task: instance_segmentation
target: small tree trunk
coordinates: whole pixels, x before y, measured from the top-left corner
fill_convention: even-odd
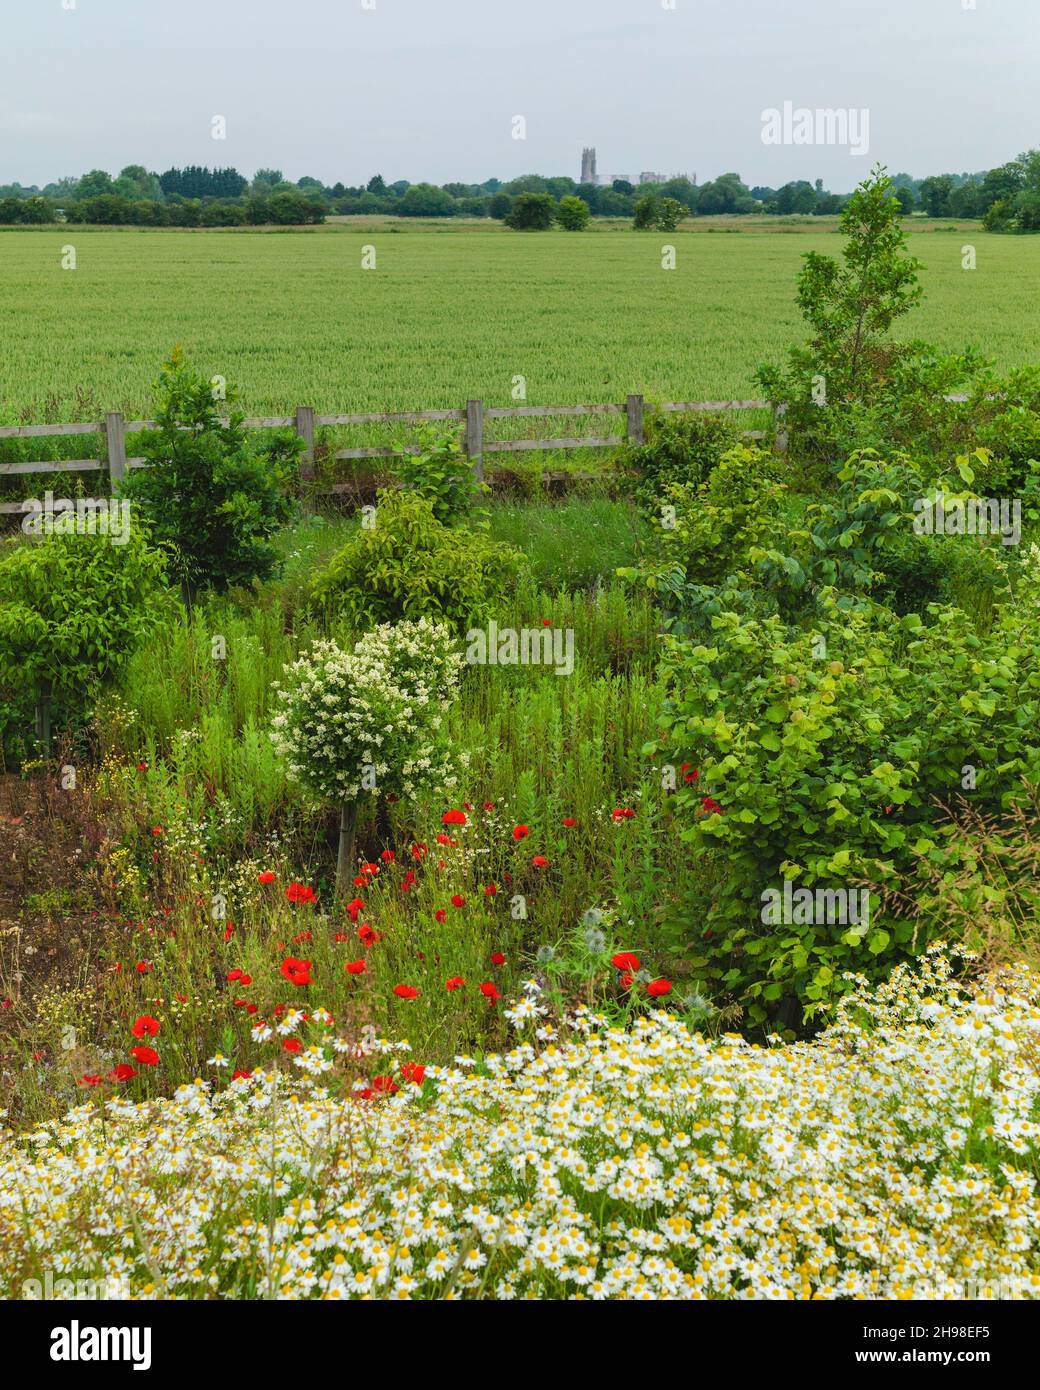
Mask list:
[[[345,896],[349,884],[354,875],[354,855],[355,831],[358,807],[355,799],[342,802],[341,812],[336,883],[337,896]]]
[[[37,685],[35,715],[35,727],[37,737],[42,747],[44,757],[49,757],[50,753],[51,733],[51,710],[52,682],[47,678],[41,678]]]

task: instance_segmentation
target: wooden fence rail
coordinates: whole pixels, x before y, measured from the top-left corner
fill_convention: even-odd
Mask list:
[[[242,425],[248,429],[293,428],[304,442],[300,466],[301,481],[308,485],[315,478],[315,428],[378,424],[409,424],[429,422],[454,422],[461,426],[464,452],[471,460],[475,478],[483,480],[483,456],[532,450],[551,451],[580,448],[616,448],[625,443],[636,447],[644,442],[644,422],[648,408],[665,413],[765,409],[772,409],[778,449],[786,448],[786,436],[782,426],[783,407],[773,408],[770,402],[759,400],[698,401],[665,403],[648,407],[642,394],[631,394],[625,402],[560,406],[486,407],[481,399],[469,399],[463,408],[407,412],[365,412],[319,415],[311,407],[299,406],[293,415],[245,418]],[[109,412],[103,422],[40,425],[0,426],[0,440],[103,434],[106,444],[106,458],[0,463],[0,476],[95,471],[108,473],[112,491],[130,469],[146,465],[145,458],[126,456],[126,436],[158,428],[152,420],[125,420],[120,412]],[[493,420],[591,416],[622,415],[626,420],[625,434],[491,440],[485,439],[485,422]],[[395,457],[403,451],[393,447],[362,447],[334,450],[334,458],[348,460]],[[339,483],[319,490],[318,495],[332,495],[351,490],[351,483]],[[24,510],[21,502],[1,502],[0,513],[13,514]],[[745,431],[746,438],[765,438],[774,431]]]

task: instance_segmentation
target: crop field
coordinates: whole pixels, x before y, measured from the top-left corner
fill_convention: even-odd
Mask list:
[[[719,223],[666,235],[611,228],[576,237],[563,232],[522,235],[480,224],[344,222],[304,231],[154,231],[73,227],[0,232],[0,416],[6,420],[76,420],[113,408],[139,415],[149,406],[157,362],[178,342],[201,369],[236,381],[247,413],[282,413],[301,403],[323,410],[443,408],[478,395],[491,405],[509,405],[515,377],[525,378],[527,402],[546,404],[617,400],[636,390],[653,399],[733,398],[757,394],[752,375],[758,362],[778,359],[802,330],[792,291],[801,258],[809,249],[837,255],[842,244],[833,227],[779,222],[740,231]],[[923,304],[904,322],[901,332],[953,350],[973,345],[1005,367],[1036,360],[1040,347],[1040,239],[988,235],[975,225],[914,231],[908,249],[922,261]],[[676,247],[676,269],[661,269],[661,246],[670,240]],[[976,247],[977,270],[962,269],[962,247]],[[62,247],[75,246],[76,269],[62,269]],[[362,269],[363,247],[375,247],[376,268]]]

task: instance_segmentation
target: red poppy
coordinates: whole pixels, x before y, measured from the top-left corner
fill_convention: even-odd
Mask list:
[[[143,1065],[153,1066],[158,1064],[159,1058],[157,1052],[151,1047],[144,1045],[140,1045],[129,1050],[130,1054],[137,1061]]]
[[[385,849],[380,853],[380,858],[386,863],[392,863],[395,859],[395,853],[389,849]]]
[[[453,991],[464,986],[465,982],[463,978],[458,975],[447,980],[445,986],[448,991]]]
[[[368,881],[363,875],[353,878],[353,886],[358,887],[364,887]]]
[[[137,771],[143,771],[147,770],[147,762],[139,762],[137,765]]]
[[[413,858],[418,860],[426,856],[428,852],[428,847],[426,842],[413,844],[410,852]]]
[[[699,776],[699,769],[695,768],[690,770],[690,763],[683,763],[680,768],[680,772],[683,776],[683,782],[690,783],[696,780]]]
[[[425,1073],[425,1069],[424,1065],[416,1063],[405,1063],[400,1067],[401,1073],[405,1080],[420,1086],[422,1085]]]
[[[400,1088],[393,1080],[392,1076],[378,1076],[373,1078],[372,1091],[377,1094],[392,1094],[397,1092]]]
[[[494,804],[492,800],[488,800],[483,803],[483,807],[484,811],[489,812],[494,809]]]
[[[493,883],[486,886],[484,890],[485,896],[495,896],[497,892],[497,886]]]
[[[137,1074],[136,1069],[128,1063],[119,1063],[108,1075],[108,1079],[114,1082],[121,1082],[129,1079]]]
[[[544,855],[535,855],[532,859],[532,866],[542,868],[549,866],[550,862]]]
[[[649,983],[647,986],[647,993],[652,997],[662,997],[668,994],[672,988],[672,982],[662,978]]]
[[[617,822],[623,819],[633,818],[635,813],[633,809],[629,808],[615,808],[612,813],[612,817]]]
[[[299,883],[294,882],[289,885],[285,891],[286,899],[293,903],[310,903],[316,901],[316,895],[313,888]]]
[[[249,1070],[237,1069],[233,1073],[232,1080],[243,1079],[251,1079],[253,1073]]]
[[[283,977],[295,986],[304,986],[312,983],[310,974],[311,962],[307,960],[288,957],[281,962],[280,971]]]
[[[629,971],[623,971],[619,976],[619,983],[621,988],[626,991],[631,989],[634,979],[634,975]]]
[[[464,812],[457,810],[448,810],[442,816],[442,824],[447,825],[465,825],[467,822],[467,817]]]
[[[151,1016],[143,1015],[138,1017],[132,1025],[131,1030],[134,1036],[139,1038],[156,1036],[160,1030],[160,1021]]]
[[[356,898],[346,905],[346,911],[350,916],[352,921],[356,921],[358,913],[364,908],[364,902],[361,898]]]
[[[394,993],[397,997],[405,999],[413,999],[419,996],[419,990],[409,985],[403,984],[397,984],[394,989]]]
[[[334,935],[334,943],[341,943],[349,939],[348,934],[338,930]]]
[[[721,813],[722,809],[720,804],[710,796],[705,796],[701,798],[703,812],[708,814],[717,813]]]
[[[458,842],[445,834],[437,833],[436,840],[439,844],[452,847],[456,846]]]
[[[294,944],[298,944],[312,939],[312,933],[308,930],[296,934],[293,939]]]
[[[140,961],[136,964],[135,968],[138,973],[150,973],[153,969],[151,963],[144,961]]]
[[[368,923],[362,923],[357,932],[357,936],[365,946],[376,944],[380,939],[379,934],[373,930]]]
[[[358,975],[366,972],[366,963],[364,959],[359,960],[346,963],[345,968],[346,972],[351,975]]]
[[[101,1084],[102,1079],[100,1075],[96,1074],[86,1074],[75,1083],[79,1086],[88,1087],[93,1087]]]
[[[519,841],[525,838],[529,835],[529,828],[525,825],[518,825],[513,828],[512,834],[515,841]]]
[[[269,884],[275,881],[276,876],[273,871],[265,871],[257,875],[257,882],[261,884]]]
[[[288,1037],[283,1040],[283,1049],[291,1053],[295,1054],[302,1051],[302,1043],[297,1039],[292,1037]]]
[[[379,866],[374,863],[367,863],[362,866],[363,874],[374,876],[380,872]]]
[[[462,908],[466,902],[466,898],[462,895],[456,894],[452,896],[451,901],[452,906],[456,908]]]
[[[506,957],[504,953],[498,952],[494,952],[491,957],[492,964],[499,966],[505,963]]]
[[[629,952],[619,952],[613,956],[611,962],[617,969],[634,972],[640,968],[640,960],[636,954]]]
[[[151,832],[154,837],[161,836],[162,832],[162,826],[153,827]]]
[[[563,826],[570,828],[576,826],[576,819],[569,817],[565,817],[562,821]]]
[[[491,1001],[497,1000],[501,997],[494,983],[490,982],[484,982],[479,987],[481,993]]]

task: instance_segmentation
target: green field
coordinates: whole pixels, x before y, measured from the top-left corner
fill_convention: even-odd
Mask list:
[[[810,249],[837,254],[842,244],[833,224],[691,225],[668,237],[609,226],[580,236],[559,232],[523,235],[479,225],[346,222],[308,230],[158,231],[72,227],[0,231],[0,417],[10,420],[94,419],[105,408],[144,413],[159,360],[177,342],[203,370],[237,382],[247,413],[284,413],[300,402],[324,411],[455,407],[469,396],[508,406],[514,376],[525,376],[529,404],[618,400],[634,390],[656,399],[730,398],[754,394],[755,364],[778,357],[801,328],[793,297],[800,257]],[[1006,366],[1036,360],[1040,352],[1040,238],[1000,236],[953,225],[914,231],[910,247],[923,263],[924,304],[907,320],[904,331],[955,350],[972,344]],[[670,239],[677,247],[677,269],[660,269],[661,245]],[[961,247],[969,242],[977,248],[978,269],[961,269]],[[76,247],[77,269],[61,269],[62,246]],[[376,246],[377,269],[360,268],[364,245]]]

